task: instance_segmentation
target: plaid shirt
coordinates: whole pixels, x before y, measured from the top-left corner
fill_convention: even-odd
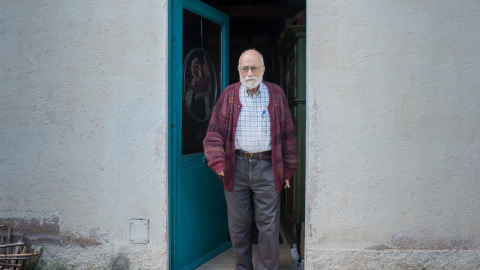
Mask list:
[[[240,149],[247,152],[256,153],[271,150],[271,142],[270,119],[269,113],[267,107],[269,103],[269,92],[267,86],[262,82],[258,91],[252,96],[242,83],[240,87],[239,96],[242,107],[237,124],[235,136],[235,149]]]

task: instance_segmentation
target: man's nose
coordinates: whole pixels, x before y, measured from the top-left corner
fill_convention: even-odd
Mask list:
[[[252,69],[253,68],[248,68],[247,75],[248,76],[254,75],[254,73]]]

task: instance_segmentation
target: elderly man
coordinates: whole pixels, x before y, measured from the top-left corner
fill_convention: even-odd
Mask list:
[[[261,53],[251,48],[241,54],[238,67],[240,82],[228,86],[222,93],[214,108],[206,136],[203,142],[205,155],[212,170],[217,174],[224,184],[230,235],[236,259],[235,269],[253,269],[252,256],[252,246],[250,239],[252,216],[252,200],[258,235],[258,250],[256,264],[256,269],[277,269],[279,260],[280,196],[282,186],[290,187],[289,181],[296,169],[297,153],[294,128],[289,107],[283,90],[277,85],[262,80],[265,68]]]

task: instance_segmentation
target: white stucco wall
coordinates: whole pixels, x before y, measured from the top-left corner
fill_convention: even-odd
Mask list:
[[[0,1],[0,127],[0,223],[9,223],[15,232],[47,246],[46,256],[54,256],[81,269],[129,265],[134,269],[147,269],[166,268],[168,263],[167,145],[167,107],[168,1],[64,1],[42,0],[38,1]],[[143,245],[130,244],[130,219],[150,219],[149,244]]]
[[[476,269],[480,264],[480,73],[480,1],[315,1],[307,2],[307,90],[307,146],[306,245],[308,269],[451,269]]]
[[[306,251],[308,269],[414,269],[424,266],[430,269],[476,269],[480,260],[480,168],[480,50],[480,3],[473,1],[312,1],[307,1],[307,95],[307,144]],[[14,231],[47,246],[48,254],[82,269],[128,265],[133,269],[166,268],[168,263],[167,146],[167,96],[168,18],[167,1],[0,1],[0,221],[13,225]],[[130,245],[129,219],[150,219],[149,245]]]

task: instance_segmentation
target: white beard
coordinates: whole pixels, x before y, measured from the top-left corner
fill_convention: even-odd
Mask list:
[[[256,89],[259,86],[263,79],[263,75],[261,75],[258,77],[253,76],[249,77],[248,76],[244,77],[241,76],[241,73],[240,75],[240,81],[246,88],[248,90]]]

